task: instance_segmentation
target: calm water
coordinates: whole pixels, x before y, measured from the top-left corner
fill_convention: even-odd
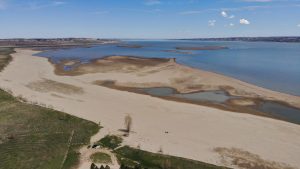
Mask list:
[[[178,63],[201,69],[207,70],[236,78],[260,86],[274,90],[300,96],[300,43],[283,43],[261,42],[214,42],[192,41],[166,40],[162,40],[150,41],[146,40],[142,41],[141,40],[137,41],[132,40],[123,42],[127,44],[138,45],[142,45],[142,48],[133,48],[117,47],[117,45],[105,45],[88,48],[78,48],[58,50],[48,51],[37,55],[51,58],[53,62],[58,62],[63,59],[76,59],[84,62],[88,62],[92,59],[99,58],[110,55],[121,55],[147,57],[176,58]],[[207,51],[173,51],[177,47],[196,47],[199,46],[225,46],[230,49]]]
[[[153,88],[144,88],[138,89],[150,95],[155,96],[161,97],[164,96],[169,96],[186,99],[186,100],[197,101],[207,101],[217,103],[223,103],[230,99],[234,98],[238,98],[236,97],[227,95],[224,91],[206,91],[202,92],[186,93],[182,94],[177,92],[175,89],[168,87],[157,87]]]
[[[286,121],[288,121],[292,123],[300,124],[300,109],[298,109],[281,104],[276,103],[274,102],[268,101],[259,106],[258,110],[268,113],[274,116],[282,119]]]
[[[176,90],[172,89],[174,88],[165,87],[158,87],[154,88],[145,88],[139,89],[142,91],[150,95],[159,96],[170,96],[176,93]]]
[[[199,92],[184,94],[176,94],[175,97],[177,97],[186,99],[194,101],[206,101],[218,103],[223,103],[232,98],[235,98],[232,96],[230,96],[225,93],[226,92],[220,91],[207,91],[203,92]]]
[[[211,91],[199,92],[183,94],[178,94],[173,88],[165,87],[158,87],[156,88],[147,88],[139,89],[142,91],[150,95],[155,96],[161,97],[164,96],[168,96],[181,98],[193,101],[205,101],[222,104],[229,100],[230,99],[238,98],[240,97],[231,96],[222,91]],[[292,123],[299,124],[300,124],[300,109],[299,109],[292,107],[279,103],[271,101],[265,101],[260,104],[260,105],[256,107],[256,106],[252,107],[252,106],[248,107],[268,114],[272,116]]]

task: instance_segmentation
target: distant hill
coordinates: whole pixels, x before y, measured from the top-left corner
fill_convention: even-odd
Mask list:
[[[194,40],[211,41],[241,41],[258,42],[300,42],[300,37],[298,36],[283,36],[281,37],[237,37],[219,38],[199,38],[181,39],[182,40]]]
[[[48,38],[42,39],[44,38],[32,39],[25,39],[19,38],[21,39],[0,39],[0,47],[49,47],[78,46],[84,46],[102,44],[114,43],[118,43],[119,42],[118,40],[106,39],[102,39],[82,38]]]

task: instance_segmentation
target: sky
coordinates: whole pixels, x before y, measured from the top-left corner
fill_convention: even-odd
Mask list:
[[[221,37],[254,36],[300,36],[300,0],[0,0],[0,38],[49,38],[72,37],[103,38],[130,38],[134,39],[138,38],[153,39],[176,38],[198,38]]]

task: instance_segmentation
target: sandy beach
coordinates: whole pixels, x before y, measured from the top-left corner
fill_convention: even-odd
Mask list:
[[[259,98],[282,101],[294,106],[300,108],[300,98],[262,88],[234,79],[206,71],[192,69],[178,64],[171,60],[152,67],[127,65],[120,70],[120,67],[101,69],[96,70],[87,65],[80,68],[77,74],[70,75],[62,73],[45,58],[33,56],[37,51],[26,49],[17,49],[12,61],[0,74],[0,88],[12,91],[15,96],[21,96],[32,102],[36,102],[97,123],[99,122],[104,127],[99,135],[112,134],[120,134],[119,129],[124,128],[123,121],[127,113],[133,118],[133,132],[125,139],[124,144],[136,147],[140,145],[141,149],[153,152],[157,152],[161,148],[164,154],[168,154],[192,159],[214,164],[238,168],[233,161],[240,160],[267,164],[274,168],[300,168],[299,156],[300,152],[300,126],[295,124],[248,114],[235,113],[205,106],[176,102],[139,94],[107,88],[94,84],[95,81],[113,80],[120,86],[142,87],[171,86],[182,92],[190,92],[200,90],[207,90],[226,89],[230,94],[252,98]],[[98,61],[98,64],[111,63],[112,60]],[[198,83],[202,86],[192,85]]]

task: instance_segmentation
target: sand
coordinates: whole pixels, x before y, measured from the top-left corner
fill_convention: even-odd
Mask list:
[[[124,128],[123,124],[125,115],[129,113],[133,120],[133,132],[125,139],[124,144],[136,147],[140,145],[141,149],[153,152],[157,152],[161,147],[164,154],[168,154],[192,159],[219,165],[233,166],[237,168],[230,159],[239,158],[239,154],[250,163],[253,159],[256,163],[266,162],[279,168],[285,168],[289,166],[296,168],[300,168],[300,126],[292,123],[246,114],[240,114],[203,106],[165,100],[149,96],[106,88],[92,84],[95,79],[101,80],[114,78],[126,81],[127,76],[133,78],[130,73],[118,77],[118,73],[100,73],[88,74],[77,76],[59,76],[54,73],[55,67],[51,65],[47,59],[33,56],[37,51],[18,49],[13,56],[13,60],[0,74],[0,88],[12,91],[15,96],[20,95],[30,101],[50,105],[55,109],[98,123],[99,121],[103,127],[99,135],[103,136],[108,133],[114,134],[119,132],[119,130]],[[49,80],[55,84],[71,85],[72,89],[81,88],[82,92],[59,92],[65,88],[55,87],[55,90],[50,90],[47,92],[28,87],[28,85]],[[264,92],[271,92],[273,97],[277,97],[278,92],[274,92],[251,85],[251,88],[260,89]],[[164,81],[166,74],[153,74],[157,79]],[[231,78],[224,78],[224,82],[234,84],[235,80],[227,82]],[[230,150],[240,150],[236,152],[234,157]],[[288,99],[293,96],[282,94]],[[298,105],[297,99],[291,99]],[[146,78],[151,81],[151,75]],[[207,77],[215,74],[208,73]],[[133,80],[139,80],[137,77]]]
[[[64,71],[63,68],[66,65],[63,63],[55,66],[55,73],[59,75],[66,75],[71,76],[86,75],[81,77],[88,81],[96,80],[96,82],[107,81],[107,80],[115,82],[114,86],[119,88],[126,87],[138,88],[143,87],[170,87],[175,88],[178,92],[185,93],[201,91],[223,90],[233,96],[239,96],[248,100],[252,99],[253,102],[257,102],[260,100],[270,100],[282,102],[300,108],[300,97],[274,91],[257,86],[232,78],[211,72],[200,70],[177,64],[174,59],[159,59],[155,58],[151,59],[120,56],[112,56],[102,59],[94,60],[93,62],[76,66],[74,70],[70,71]]]

